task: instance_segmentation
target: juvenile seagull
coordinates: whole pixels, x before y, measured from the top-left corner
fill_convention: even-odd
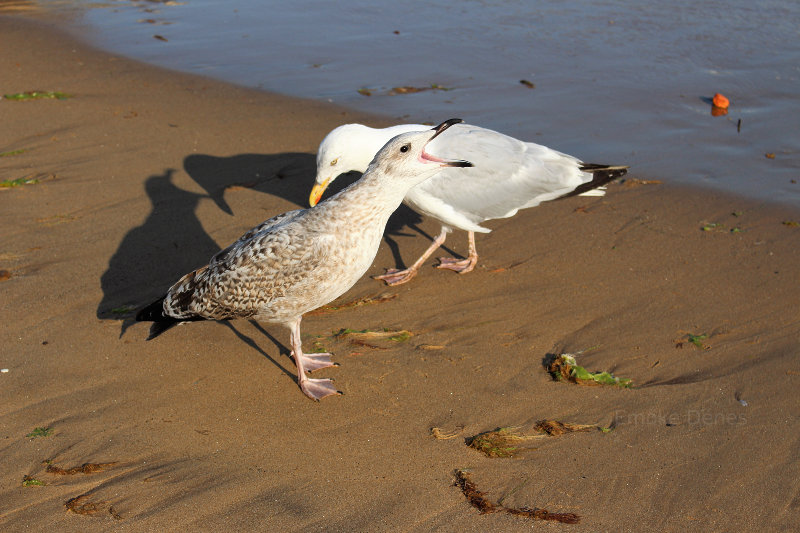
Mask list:
[[[412,188],[403,201],[416,210],[442,222],[442,231],[421,257],[406,270],[390,269],[383,275],[375,277],[391,285],[405,283],[415,276],[421,265],[445,240],[447,234],[454,228],[468,231],[469,255],[464,261],[441,257],[438,268],[450,269],[462,274],[472,271],[478,260],[473,232],[491,232],[479,224],[487,220],[511,217],[520,209],[537,206],[544,201],[585,193],[605,194],[595,189],[628,172],[626,167],[585,164],[576,158],[534,143],[524,142],[495,131],[467,124],[453,126],[450,132],[430,145],[431,150],[445,158],[457,153],[471,161],[476,168],[467,171],[457,168],[445,169],[434,177]],[[359,124],[345,124],[331,131],[321,143],[317,155],[317,177],[309,198],[310,206],[316,205],[328,185],[341,174],[351,171],[364,171],[375,153],[387,140],[400,133],[424,130],[427,126],[416,124],[405,124],[382,129],[375,129]]]
[[[467,167],[472,165],[466,161],[441,159],[425,151],[427,144],[460,119],[451,119],[430,130],[401,134],[391,139],[376,155],[359,181],[314,208],[291,211],[270,219],[247,232],[233,244],[212,257],[208,265],[184,276],[161,298],[140,311],[135,318],[140,321],[153,321],[148,341],[177,323],[204,319],[223,320],[235,318],[249,318],[264,322],[282,324],[290,330],[290,345],[296,366],[299,386],[308,397],[318,400],[338,392],[329,379],[310,379],[305,373],[335,365],[329,353],[304,354],[301,347],[300,322],[303,314],[333,300],[348,290],[367,270],[375,258],[389,216],[401,203],[408,190],[446,167]]]

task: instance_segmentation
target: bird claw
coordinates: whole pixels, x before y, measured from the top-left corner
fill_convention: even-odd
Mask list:
[[[332,380],[326,378],[324,379],[316,379],[306,378],[300,380],[300,387],[304,394],[313,400],[318,401],[330,395],[340,395],[343,394],[333,386]]]
[[[312,353],[310,354],[302,354],[301,358],[302,366],[306,372],[312,372],[317,370],[334,366],[339,366],[331,360],[331,353]]]
[[[473,270],[477,262],[477,259],[467,258],[462,260],[458,260],[451,258],[439,258],[440,262],[436,267],[442,269],[449,269],[461,274],[467,273]]]
[[[403,270],[395,269],[388,269],[385,274],[372,277],[375,279],[384,281],[388,286],[393,286],[405,283],[411,280],[417,273],[416,269],[407,269]]]

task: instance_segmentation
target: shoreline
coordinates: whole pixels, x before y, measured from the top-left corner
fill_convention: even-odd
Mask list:
[[[389,120],[326,104],[281,96],[137,63],[79,44],[49,24],[0,15],[3,93],[42,90],[70,93],[68,100],[0,101],[5,124],[0,133],[0,151],[25,151],[0,159],[3,180],[33,176],[38,182],[0,191],[4,241],[0,256],[2,302],[0,398],[5,469],[0,477],[2,529],[109,530],[234,529],[431,531],[529,531],[535,522],[505,513],[479,514],[455,483],[456,472],[467,469],[478,490],[506,506],[580,515],[575,531],[791,528],[799,483],[793,449],[800,435],[795,392],[800,381],[796,303],[800,298],[799,210],[707,190],[672,185],[614,184],[603,198],[574,198],[541,206],[489,224],[492,234],[478,236],[479,268],[464,276],[431,268],[432,259],[410,284],[389,288],[365,276],[338,303],[304,318],[304,341],[330,349],[341,366],[326,372],[346,395],[314,404],[297,390],[285,331],[244,321],[193,323],[145,343],[147,325],[132,323],[132,312],[261,220],[305,204],[314,176],[315,150],[326,132],[346,120],[388,125]],[[467,439],[499,427],[518,426],[527,434],[543,418],[610,428],[537,440],[536,449],[514,458],[487,458],[464,444]],[[403,207],[394,215],[369,276],[416,257],[440,227]],[[634,380],[633,390],[553,382],[541,362],[560,353],[576,353],[580,365]],[[371,341],[335,334],[343,329],[408,332],[402,341]],[[445,249],[465,253],[465,234],[453,232]],[[87,464],[103,466],[57,474]],[[37,427],[50,433],[31,437]]]
[[[752,198],[800,207],[791,125],[786,119],[797,105],[791,85],[791,55],[765,56],[763,46],[747,46],[760,35],[775,40],[775,33],[756,30],[737,42],[752,53],[741,54],[725,44],[731,33],[723,30],[748,8],[739,2],[712,24],[707,21],[681,27],[687,35],[708,33],[712,46],[691,49],[678,34],[645,31],[626,39],[590,46],[576,77],[557,65],[558,56],[568,54],[569,33],[592,17],[579,17],[578,25],[556,23],[551,39],[534,38],[534,56],[486,64],[485,54],[506,42],[529,38],[514,32],[498,35],[488,25],[485,45],[468,42],[491,80],[490,86],[477,85],[464,69],[422,72],[402,61],[388,72],[370,61],[356,61],[369,44],[355,45],[371,33],[348,27],[349,20],[337,19],[339,39],[317,46],[314,39],[304,40],[304,46],[284,48],[292,34],[284,35],[293,22],[285,21],[288,9],[275,10],[270,16],[285,32],[261,32],[271,22],[245,16],[242,6],[164,8],[153,20],[136,18],[146,6],[127,4],[116,9],[91,9],[64,28],[95,46],[185,72],[194,72],[251,87],[322,101],[329,97],[362,112],[397,117],[396,121],[438,123],[443,113],[542,144],[591,162],[624,161],[647,178],[727,190]],[[651,13],[641,21],[627,8],[627,15],[616,20],[618,33],[676,23],[674,16],[659,17]],[[401,96],[378,94],[393,85],[426,85],[426,79],[456,89]],[[380,21],[380,9],[372,14],[379,43],[416,41],[411,33],[394,34]],[[709,116],[710,94],[720,90],[734,100],[728,116]],[[236,46],[235,32],[219,19],[232,12],[242,19],[250,46]],[[534,92],[517,83],[517,69],[534,69],[545,76]],[[652,60],[662,60],[667,71],[654,70],[651,76],[637,77],[649,69],[649,63],[640,63],[640,49],[654,47]],[[609,46],[621,54],[590,76],[602,63],[586,60]],[[196,25],[204,28],[206,48],[183,32]],[[442,54],[457,55],[451,39],[439,39]],[[355,91],[363,84],[377,90],[368,99]],[[472,5],[462,16],[473,16],[488,9]],[[609,78],[606,90],[591,90],[595,82]],[[308,18],[318,21],[327,11],[317,11]],[[669,57],[681,57],[685,67],[678,67]],[[322,25],[331,30],[331,19],[323,18]],[[152,23],[174,23],[156,30]],[[636,79],[614,87],[614,80]],[[596,6],[591,11],[608,12],[608,7]],[[167,42],[152,37],[160,30]],[[736,120],[744,118],[744,128],[739,130]],[[580,71],[587,76],[580,84]]]

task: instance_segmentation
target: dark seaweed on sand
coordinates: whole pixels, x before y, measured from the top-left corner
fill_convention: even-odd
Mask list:
[[[455,474],[456,476],[455,485],[460,488],[470,504],[474,507],[479,510],[480,514],[487,514],[501,512],[528,518],[571,524],[575,524],[580,522],[580,518],[577,514],[571,513],[552,513],[544,509],[524,507],[518,508],[505,507],[488,499],[484,493],[479,490],[466,471],[462,470],[457,470]]]

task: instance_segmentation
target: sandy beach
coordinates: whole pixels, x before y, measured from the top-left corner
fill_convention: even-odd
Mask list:
[[[148,325],[134,322],[135,310],[161,295],[179,276],[199,266],[251,227],[275,214],[305,206],[315,173],[315,149],[328,131],[347,121],[389,126],[393,120],[154,68],[89,48],[62,34],[54,24],[19,15],[0,17],[0,94],[58,91],[68,99],[0,100],[0,181],[18,185],[0,188],[0,346],[0,528],[4,531],[623,531],[790,531],[800,512],[800,358],[800,211],[721,193],[655,182],[637,168],[600,198],[574,197],[487,223],[493,233],[478,236],[479,267],[464,276],[426,266],[412,283],[390,288],[366,276],[342,298],[303,318],[304,343],[331,351],[339,367],[322,371],[345,395],[313,403],[298,390],[285,329],[244,321],[191,323],[146,342]],[[369,275],[412,262],[438,232],[439,224],[402,207],[393,217]],[[632,388],[554,381],[544,364],[563,353],[574,354],[580,366],[632,380]],[[506,427],[526,437],[513,457],[489,457],[467,444],[475,435]],[[552,437],[535,431],[541,419],[593,427]],[[466,235],[455,231],[446,242],[446,252],[466,254]],[[547,515],[575,514],[575,525],[546,519]]]

